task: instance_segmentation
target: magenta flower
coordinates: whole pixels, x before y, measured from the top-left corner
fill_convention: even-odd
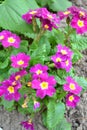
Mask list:
[[[68,72],[69,72],[72,66],[72,63],[70,57],[69,59],[66,55],[62,55],[59,51],[59,53],[57,53],[51,57],[51,59],[54,63],[56,68],[60,68],[64,69]]]
[[[6,35],[5,36],[3,41],[2,39],[2,43],[3,47],[8,48],[6,47],[12,46],[16,48],[19,48],[20,46],[20,41],[21,43],[20,37],[15,34],[11,33],[10,31],[9,35],[8,32],[7,33],[8,35]]]
[[[5,91],[5,90],[1,85],[0,87],[0,97],[4,95]]]
[[[58,44],[57,49],[58,49],[57,52],[63,54],[61,55],[65,55],[69,57],[70,59],[72,57],[73,53],[67,46],[63,46],[60,44]]]
[[[27,130],[34,130],[34,126],[32,122],[31,121],[30,119],[29,121],[25,121],[21,122],[21,125]]]
[[[64,11],[60,11],[56,14],[59,16],[60,20],[64,19],[65,18],[69,17],[69,16],[71,13],[71,11],[67,10],[66,11],[62,12]]]
[[[30,73],[33,73],[33,78],[38,78],[42,73],[46,73],[48,69],[49,68],[45,65],[38,64],[34,65],[34,66],[30,68]]]
[[[21,71],[14,73],[10,76],[10,80],[18,81],[19,80],[25,75],[27,74],[27,71],[25,70],[21,70]]]
[[[2,30],[4,31],[0,32],[0,42],[1,42],[7,37],[11,34],[11,32],[7,30]]]
[[[60,43],[57,47],[58,49],[56,54],[51,57],[51,59],[54,63],[56,68],[59,68],[64,69],[68,72],[69,72],[72,66],[72,58],[71,60],[73,52],[67,47],[66,46],[62,46]]]
[[[32,19],[34,18],[38,18],[41,22],[42,23],[42,27],[46,30],[50,30],[51,32],[52,28],[58,28],[58,25],[57,24],[59,23],[59,19],[56,14],[51,13],[45,8],[36,8],[38,9],[28,11],[26,14],[22,15],[22,17],[26,22],[30,24],[31,22],[32,24]]]
[[[32,23],[32,19],[37,16],[35,15],[39,13],[38,12],[37,10],[29,10],[28,12],[22,15],[22,19],[26,21],[28,24]]]
[[[17,91],[21,88],[21,84],[17,82],[17,84],[12,85],[13,82],[10,80],[6,80],[2,82],[2,86],[1,86],[3,90],[4,88],[4,95],[3,95],[5,99],[10,101],[13,100],[18,101],[19,100],[21,96],[19,92]]]
[[[67,58],[68,59],[64,61],[62,65],[62,68],[66,70],[66,72],[69,72],[70,71],[72,67],[72,63],[71,59]]]
[[[56,85],[56,81],[54,77],[55,76],[49,76],[45,73],[41,75],[39,81],[38,79],[34,79],[32,82],[32,88],[37,90],[36,95],[36,96],[41,98],[42,99],[47,95],[51,97],[53,96],[53,95],[56,91],[54,87]]]
[[[80,97],[71,93],[69,93],[68,95],[67,93],[66,100],[66,105],[73,108],[76,107],[77,103],[80,101]]]
[[[72,28],[75,28],[77,33],[79,34],[83,34],[83,33],[87,32],[87,20],[85,19],[81,19],[77,17],[76,17],[72,19],[71,24]]]
[[[74,17],[85,18],[87,15],[87,11],[83,9],[79,8],[75,6],[71,6],[73,7],[69,7],[68,10],[69,11],[71,12],[73,19]]]
[[[34,110],[35,110],[40,107],[40,102],[34,100]]]
[[[19,53],[15,56],[16,55],[11,56],[11,60],[12,62],[11,66],[15,68],[20,68],[18,67],[22,68],[26,68],[28,65],[29,59],[30,61],[30,56],[25,54],[26,53]]]
[[[78,94],[82,91],[82,87],[77,84],[77,82],[73,81],[75,80],[71,78],[73,77],[68,76],[66,79],[67,83],[65,85],[64,83],[63,89],[66,91],[70,92],[74,94]]]

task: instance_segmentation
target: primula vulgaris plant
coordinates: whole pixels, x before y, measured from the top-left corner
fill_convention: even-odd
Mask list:
[[[0,40],[1,44],[0,46],[2,54],[0,57],[0,69],[2,74],[0,80],[0,89],[1,105],[4,105],[5,108],[10,111],[16,108],[20,112],[24,114],[29,114],[29,119],[26,121],[22,121],[21,124],[27,130],[34,130],[33,120],[36,113],[41,113],[43,123],[48,130],[58,130],[61,128],[64,130],[70,130],[72,126],[66,122],[65,115],[65,106],[73,108],[77,106],[77,104],[80,100],[80,95],[82,91],[87,89],[87,80],[83,77],[79,77],[75,75],[75,71],[72,65],[77,62],[82,56],[80,51],[87,48],[86,38],[78,34],[84,34],[87,30],[87,13],[85,10],[74,7],[70,7],[64,12],[59,12],[56,14],[50,12],[45,8],[38,8],[34,10],[30,10],[26,13],[22,15],[22,19],[29,24],[31,24],[33,28],[33,34],[26,34],[28,38],[25,38],[25,36],[21,36],[22,38],[11,32],[7,30],[0,31]],[[62,29],[59,26],[63,18],[66,20],[66,27]],[[22,39],[28,39],[26,40],[20,40]]]

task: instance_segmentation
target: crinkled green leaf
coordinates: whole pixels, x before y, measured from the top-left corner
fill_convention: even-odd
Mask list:
[[[36,0],[24,0],[26,1],[22,0],[6,0],[1,4],[0,5],[0,20],[1,18],[0,23],[0,27],[2,27],[2,28],[10,30],[15,31],[22,33],[27,32],[32,32],[32,26],[27,24],[23,19],[22,21],[22,15],[28,11],[29,9],[33,9],[38,8],[38,6],[36,2],[34,1]]]
[[[81,87],[85,90],[87,90],[87,79],[83,77],[81,77],[75,76],[75,79]]]
[[[52,130],[71,130],[71,124],[66,121],[66,119],[64,118],[62,120],[59,124],[57,124],[57,126],[53,129]],[[51,130],[51,129],[50,130]]]
[[[64,0],[54,0],[54,2],[50,3],[48,3],[51,10],[52,9],[54,11],[65,10],[69,7],[72,6],[72,3],[67,0],[66,1]]]
[[[60,123],[63,118],[64,118],[65,106],[63,103],[59,102],[56,102],[51,100],[50,101],[47,106],[47,125],[49,129],[53,128],[59,123]]]

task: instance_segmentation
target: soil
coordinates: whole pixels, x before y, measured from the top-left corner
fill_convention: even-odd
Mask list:
[[[67,112],[66,117],[71,124],[72,122],[72,130],[87,130],[87,92],[86,92],[81,95],[81,100],[80,102],[75,109],[73,109],[67,108]],[[20,122],[27,119],[27,117],[23,115],[22,115],[16,111],[11,112],[7,112],[7,111],[3,109],[5,108],[0,107],[0,127],[3,129],[0,129],[1,130],[24,130],[22,126],[21,127]],[[86,49],[83,53],[83,57],[75,66],[75,70],[76,68],[77,75],[82,76],[83,76],[87,77],[87,51]],[[41,117],[37,116],[35,119],[35,130],[46,130],[42,124],[41,121]],[[83,8],[87,9],[87,0],[72,0],[73,4],[74,6],[74,4]]]

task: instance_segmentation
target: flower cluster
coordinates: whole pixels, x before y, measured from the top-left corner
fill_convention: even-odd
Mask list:
[[[18,53],[17,55],[12,55],[11,58],[12,63],[11,66],[15,68],[26,68],[28,65],[29,59],[30,61],[30,56],[25,54],[26,53],[20,53],[22,52]]]
[[[39,64],[36,65],[32,67],[31,66],[30,72],[33,73],[32,78],[33,76],[32,84],[32,88],[38,90],[36,92],[36,96],[41,98],[42,100],[46,95],[50,96],[54,96],[53,95],[56,91],[54,87],[56,85],[56,81],[54,77],[55,76],[49,76],[47,72],[48,68],[47,66]]]
[[[2,43],[3,47],[8,48],[6,47],[13,46],[15,48],[19,48],[20,47],[20,43],[21,43],[20,37],[13,33],[7,30],[3,30],[5,31],[0,32],[0,42]]]
[[[64,12],[58,12],[58,17],[59,15],[60,20],[64,18],[69,18],[70,19],[70,23],[71,27],[76,29],[76,31],[78,34],[82,34],[86,32],[87,32],[87,11],[83,9],[78,8],[74,6],[73,6],[69,8]]]
[[[0,96],[4,96],[5,99],[10,101],[13,100],[18,101],[19,100],[21,96],[19,92],[18,91],[21,87],[22,86],[20,81],[21,77],[22,77],[28,73],[24,70],[21,71],[17,72],[13,74],[9,77],[10,78],[6,80],[1,83],[2,85],[0,87]]]
[[[69,72],[72,66],[72,56],[73,52],[67,47],[66,46],[62,46],[60,43],[57,47],[58,50],[57,50],[56,54],[51,57],[51,59],[54,63],[56,67],[56,68],[60,68],[64,69],[68,72]]]
[[[58,25],[57,25],[59,22],[59,20],[56,14],[51,13],[45,8],[39,8],[34,10],[29,10],[26,14],[22,15],[22,18],[29,24],[33,22],[31,21],[35,18],[39,18],[39,20],[40,20],[42,24],[42,28],[44,28],[46,30],[50,30],[51,32],[52,28],[58,28]]]
[[[76,95],[80,94],[81,90],[82,92],[82,87],[77,84],[77,82],[75,82],[73,78],[69,76],[66,78],[67,83],[65,85],[64,83],[63,89],[68,92],[69,92],[66,97],[66,102],[67,106],[74,107],[75,107],[80,100],[80,97]]]

